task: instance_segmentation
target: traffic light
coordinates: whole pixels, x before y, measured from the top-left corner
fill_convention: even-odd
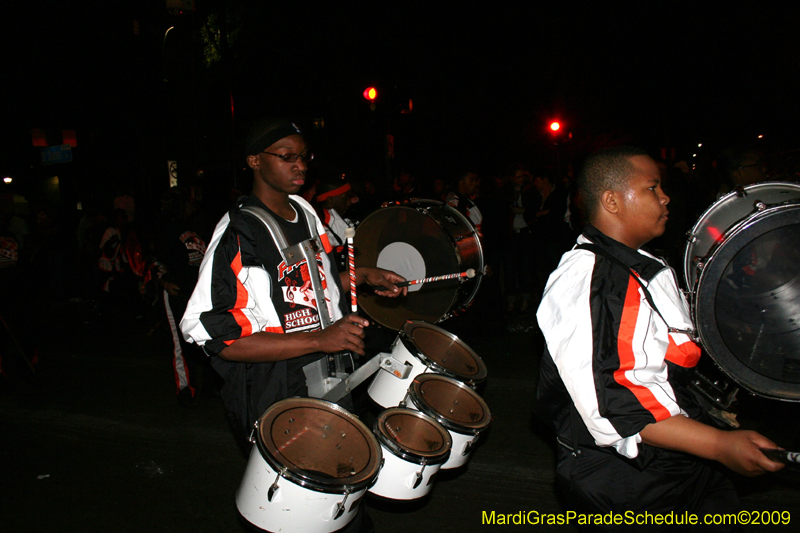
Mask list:
[[[375,112],[376,106],[376,101],[378,94],[376,87],[369,87],[364,90],[363,94],[364,98],[370,102],[370,110]]]
[[[377,97],[377,91],[375,87],[368,87],[363,93],[364,98],[371,102],[375,101]]]

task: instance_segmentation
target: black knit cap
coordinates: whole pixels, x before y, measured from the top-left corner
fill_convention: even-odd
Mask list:
[[[271,118],[258,121],[251,128],[246,138],[246,151],[247,155],[257,155],[277,141],[291,135],[302,135],[302,132],[296,124],[286,119],[275,119]]]

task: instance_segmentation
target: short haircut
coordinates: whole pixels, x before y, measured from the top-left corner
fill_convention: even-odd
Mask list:
[[[637,156],[648,156],[647,152],[640,148],[632,146],[617,146],[599,151],[589,156],[584,163],[582,171],[578,179],[578,186],[579,194],[582,199],[589,222],[593,220],[598,211],[602,194],[608,190],[618,191],[623,189],[627,184],[632,174],[635,170],[631,158]]]

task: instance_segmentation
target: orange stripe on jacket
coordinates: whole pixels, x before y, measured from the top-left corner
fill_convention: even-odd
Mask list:
[[[236,301],[233,308],[230,312],[242,330],[241,338],[253,334],[251,323],[240,309],[247,306],[248,297],[247,290],[239,279],[238,276],[242,269],[241,252],[240,250],[233,259],[231,263],[231,267],[236,278],[236,286],[237,290]]]
[[[670,335],[668,348],[665,357],[666,360],[685,368],[692,368],[696,366],[701,355],[701,349],[695,342],[691,341],[686,342],[679,346],[673,340]]]
[[[670,412],[662,405],[658,401],[649,389],[641,385],[634,384],[626,377],[625,372],[634,369],[635,361],[633,346],[633,339],[641,302],[638,282],[630,277],[618,334],[617,345],[620,368],[614,372],[615,381],[629,390],[634,394],[642,406],[650,412],[657,422],[671,417]]]

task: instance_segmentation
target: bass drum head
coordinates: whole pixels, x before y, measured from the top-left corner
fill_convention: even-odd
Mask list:
[[[790,203],[768,208],[749,217],[736,226],[706,260],[699,277],[693,300],[696,326],[703,345],[719,367],[735,381],[752,392],[770,398],[800,401],[800,203]]]
[[[436,326],[420,321],[408,321],[403,327],[403,339],[412,344],[415,352],[428,362],[432,363],[432,371],[443,373],[460,380],[476,385],[485,379],[488,373],[485,365],[480,356],[456,336]]]
[[[277,402],[268,408],[259,420],[257,445],[263,457],[278,471],[285,469],[284,477],[306,488],[323,492],[342,492],[342,487],[348,487],[355,491],[369,486],[379,472],[382,455],[377,440],[372,432],[356,417],[341,407],[328,401],[306,398],[292,398]]]
[[[471,268],[478,272],[483,272],[483,253],[475,228],[467,218],[446,204],[434,201],[417,201],[406,205],[385,207],[372,213],[358,226],[354,240],[356,265],[382,268],[393,271],[409,280],[462,272]],[[480,285],[481,275],[462,282],[456,279],[410,286],[406,297],[388,298],[380,297],[371,292],[358,293],[358,303],[373,320],[390,329],[399,331],[407,320],[421,320],[432,323],[437,323],[447,318],[450,313],[463,309],[472,301]]]
[[[487,428],[491,420],[491,415],[488,405],[476,392],[461,382],[439,374],[423,374],[416,377],[409,390],[409,395],[414,404],[422,411],[435,419],[448,430],[464,434],[477,433]]]
[[[754,212],[756,201],[768,205],[780,204],[793,200],[800,199],[800,183],[764,182],[743,187],[744,196],[735,191],[723,196],[704,212],[690,232],[684,254],[684,279],[689,290],[693,289],[697,281],[697,262],[702,262],[712,249],[723,241],[727,232],[743,219]]]

